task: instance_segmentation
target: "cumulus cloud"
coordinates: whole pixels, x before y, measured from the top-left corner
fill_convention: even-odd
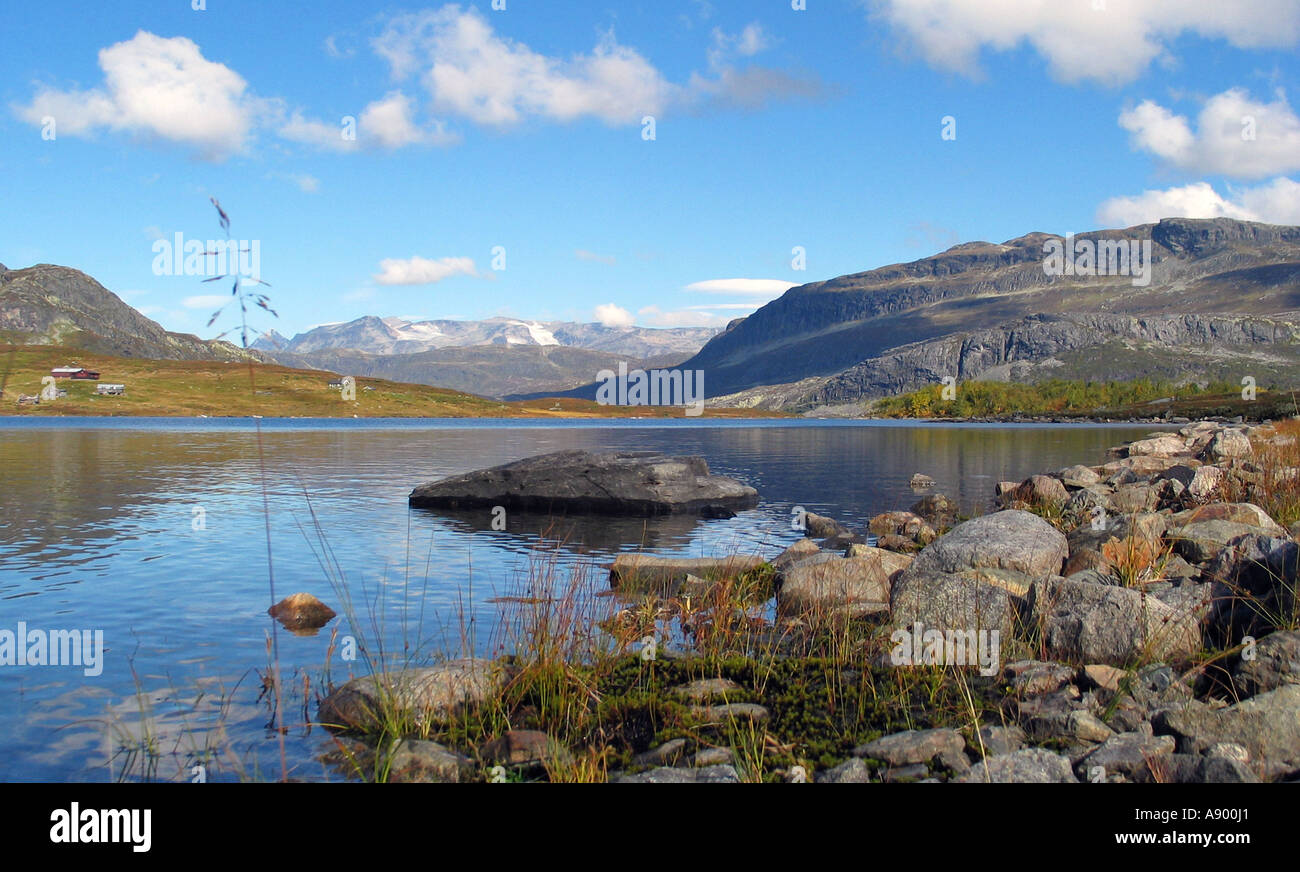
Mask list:
[[[340,152],[353,152],[364,146],[394,150],[411,145],[450,145],[460,141],[460,137],[447,132],[442,121],[434,121],[430,127],[421,127],[414,120],[414,105],[411,98],[399,91],[392,91],[380,99],[367,104],[357,120],[345,115],[335,124],[305,117],[297,111],[278,130],[283,138],[320,148]]]
[[[1300,5],[1293,0],[1252,0],[1248,3],[1233,3],[1220,0],[1110,0],[1101,4],[1070,0],[862,0],[875,17],[903,34],[927,62],[936,67],[970,75],[978,72],[980,52],[986,48],[1006,52],[1027,43],[1045,59],[1055,78],[1068,82],[1090,80],[1113,85],[1135,80],[1154,60],[1170,58],[1170,46],[1183,34],[1222,40],[1237,48],[1287,47],[1300,40]]]
[[[414,144],[448,145],[459,141],[459,137],[446,132],[441,122],[436,122],[430,130],[418,126],[413,119],[413,107],[411,99],[399,91],[394,91],[367,106],[359,119],[360,135],[363,140],[372,141],[380,147],[394,149]]]
[[[1270,104],[1252,100],[1244,89],[1230,89],[1207,100],[1198,115],[1195,131],[1190,121],[1149,99],[1119,116],[1119,125],[1132,133],[1135,146],[1180,169],[1246,178],[1259,178],[1300,169],[1300,120],[1280,91]]]
[[[14,108],[21,119],[38,126],[46,115],[55,118],[58,134],[83,135],[106,129],[188,145],[210,160],[220,160],[243,150],[257,116],[267,108],[265,103],[247,94],[247,82],[225,65],[205,59],[196,43],[184,37],[166,38],[141,30],[132,39],[101,49],[97,58],[104,77],[102,86],[88,90],[60,90],[48,87],[40,89],[29,104]]]
[[[1300,184],[1288,178],[1280,177],[1264,185],[1230,189],[1228,196],[1221,195],[1208,183],[1202,182],[1161,190],[1148,190],[1137,196],[1110,198],[1097,209],[1097,219],[1104,227],[1123,227],[1155,222],[1168,217],[1205,218],[1223,217],[1277,224],[1300,224]]]
[[[705,293],[726,294],[737,294],[774,297],[797,285],[785,280],[733,278],[709,280],[692,283],[685,286],[685,290]]]
[[[546,56],[517,41],[497,35],[482,13],[450,4],[439,9],[400,15],[391,20],[383,33],[372,42],[376,51],[389,62],[394,78],[401,81],[419,70],[438,110],[459,115],[482,124],[502,126],[516,123],[528,115],[564,121],[591,116],[613,124],[638,122],[643,115],[659,113],[666,104],[673,86],[635,49],[618,44],[611,31],[603,35],[591,53],[576,55],[566,60]]]
[[[632,326],[635,319],[630,311],[613,303],[608,303],[596,306],[594,312],[597,322],[607,327],[623,327]]]
[[[438,259],[429,259],[416,256],[406,259],[385,259],[380,262],[380,271],[372,278],[379,285],[409,285],[432,284],[455,275],[479,275],[473,259],[466,257],[445,257]]]
[[[522,43],[496,33],[488,19],[476,9],[448,4],[439,9],[395,16],[371,45],[389,64],[393,79],[401,82],[418,75],[438,112],[462,117],[486,126],[507,127],[533,117],[562,122],[592,117],[611,125],[638,124],[645,115],[656,115],[680,105],[691,109],[710,101],[754,107],[772,100],[819,93],[820,84],[761,67],[735,68],[734,61],[760,53],[770,41],[760,26],[752,23],[734,35],[715,29],[706,57],[711,74],[693,73],[684,85],[671,82],[636,49],[619,43],[611,30],[601,35],[591,51],[564,58],[545,55]]]
[[[616,264],[616,258],[611,255],[603,255],[582,249],[575,250],[575,257],[580,260],[592,262],[597,262],[612,265]]]

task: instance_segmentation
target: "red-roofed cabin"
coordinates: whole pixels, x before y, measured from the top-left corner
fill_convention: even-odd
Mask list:
[[[64,366],[52,368],[50,374],[55,378],[67,378],[89,380],[98,380],[100,376],[99,372],[89,370],[83,367],[77,366]]]

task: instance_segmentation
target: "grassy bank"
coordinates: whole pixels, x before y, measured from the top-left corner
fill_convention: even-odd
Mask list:
[[[871,415],[899,418],[999,418],[1013,415],[1126,419],[1168,415],[1195,418],[1219,415],[1231,417],[1241,415],[1253,419],[1273,418],[1297,413],[1291,390],[1272,385],[1258,385],[1253,399],[1243,397],[1242,385],[1225,382],[1210,383],[1202,387],[1157,380],[1141,379],[1127,382],[1097,382],[1050,380],[1032,384],[979,381],[957,383],[953,399],[944,399],[944,386],[938,384],[875,401],[870,408]]]
[[[337,374],[268,364],[157,360],[115,357],[59,346],[0,345],[0,371],[4,394],[0,401],[0,414],[31,416],[167,416],[364,417],[647,418],[683,418],[682,408],[610,406],[574,399],[543,399],[509,403],[436,387],[368,378],[355,378],[355,400],[343,400],[339,389],[327,385]],[[60,379],[55,383],[69,395],[37,405],[17,405],[19,394],[38,395],[52,367],[75,363],[100,373],[100,382]],[[736,409],[705,410],[701,417],[782,417],[778,414]],[[97,383],[125,384],[124,396],[96,396]]]

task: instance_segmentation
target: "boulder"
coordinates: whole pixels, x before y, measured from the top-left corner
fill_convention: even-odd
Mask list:
[[[980,726],[977,736],[968,741],[967,749],[977,759],[1005,755],[1021,749],[1024,745],[1026,737],[1023,730],[1016,726],[990,726]]]
[[[803,516],[804,530],[806,537],[813,538],[830,538],[850,531],[835,519],[810,512],[805,512]]]
[[[1261,533],[1261,528],[1237,522],[1220,520],[1208,520],[1191,523],[1169,529],[1168,536],[1179,554],[1192,564],[1206,563],[1217,557],[1229,543],[1237,538]]]
[[[917,556],[914,566],[918,571],[957,572],[967,569],[989,568],[1013,570],[1035,578],[1058,573],[1068,553],[1066,537],[1049,523],[1029,512],[1018,510],[1005,510],[963,522],[932,543]]]
[[[1040,748],[1029,748],[986,758],[983,762],[974,764],[969,771],[956,780],[960,783],[1077,783],[1068,758]]]
[[[918,624],[925,630],[974,632],[979,631],[999,631],[999,642],[1009,641],[1019,619],[1018,598],[1005,588],[966,574],[916,570],[914,566],[900,574],[894,585],[891,600],[891,624],[897,628],[910,631]]]
[[[1060,470],[1058,474],[1063,484],[1067,487],[1082,488],[1099,483],[1101,479],[1100,475],[1090,467],[1079,465],[1075,465]]]
[[[939,757],[951,758],[963,754],[965,742],[960,733],[952,729],[939,728],[924,730],[913,730],[887,735],[853,749],[853,756],[881,760],[895,767],[918,763],[927,763]]]
[[[927,475],[920,473],[914,473],[910,481],[910,487],[917,489],[924,489],[932,487],[936,484],[936,480]]]
[[[498,676],[491,661],[473,658],[445,661],[434,666],[400,670],[354,678],[327,695],[319,704],[318,721],[323,726],[367,732],[381,729],[391,720],[408,720],[421,727],[450,716],[464,707],[482,702],[497,685]]]
[[[1251,696],[1289,685],[1300,685],[1300,631],[1290,630],[1278,630],[1257,641],[1253,649],[1246,649],[1234,670],[1234,682],[1242,696]]]
[[[1184,439],[1172,434],[1163,433],[1129,443],[1127,447],[1129,457],[1146,456],[1161,458],[1167,458],[1187,453],[1187,445]]]
[[[821,562],[797,564],[783,573],[777,592],[778,609],[784,614],[830,612],[858,616],[889,610],[891,584],[895,576],[913,562],[911,557],[882,549],[853,545],[856,556],[835,558]]]
[[[1224,470],[1216,466],[1206,465],[1198,468],[1187,488],[1189,494],[1199,500],[1207,500],[1219,494],[1223,487],[1225,480]]]
[[[554,513],[589,513],[644,516],[678,513],[717,514],[719,509],[746,509],[758,504],[758,491],[733,479],[711,474],[702,456],[671,457],[655,451],[590,452],[583,450],[568,450],[532,457],[488,469],[457,475],[416,487],[408,497],[411,506],[446,509],[503,507],[508,510]]]
[[[1215,461],[1232,458],[1241,458],[1250,456],[1254,453],[1251,444],[1247,436],[1242,431],[1234,429],[1225,429],[1218,432],[1209,442],[1204,451],[1205,459]]]
[[[1289,684],[1224,708],[1216,709],[1194,701],[1183,707],[1166,710],[1158,714],[1154,722],[1157,729],[1176,737],[1179,752],[1200,754],[1219,742],[1234,743],[1246,748],[1262,775],[1276,775],[1278,770],[1300,768],[1300,685]]]
[[[787,548],[777,557],[772,560],[771,564],[774,569],[780,572],[821,553],[820,547],[809,538],[801,538]]]
[[[1017,488],[1015,492],[1015,498],[1034,506],[1055,507],[1062,507],[1069,498],[1069,494],[1060,480],[1051,476],[1043,475],[1033,475],[1023,481]]]
[[[1175,752],[1175,741],[1169,736],[1154,736],[1147,732],[1129,732],[1112,736],[1082,758],[1078,763],[1075,771],[1084,781],[1109,780],[1112,776],[1119,775],[1130,781],[1147,782],[1155,780],[1162,771],[1159,761]]]
[[[1037,582],[1031,594],[1032,619],[1041,627],[1045,653],[1054,659],[1121,665],[1137,659],[1189,657],[1201,647],[1200,630],[1195,616],[1181,613],[1152,597],[1144,596],[1140,590],[1063,579]]]

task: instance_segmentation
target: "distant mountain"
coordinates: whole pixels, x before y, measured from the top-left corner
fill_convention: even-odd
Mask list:
[[[41,344],[64,345],[122,357],[180,360],[232,360],[261,359],[261,355],[244,350],[228,342],[202,340],[193,335],[170,332],[137,311],[85,273],[71,268],[47,264],[39,264],[25,269],[9,270],[0,264],[0,339],[18,344]]]
[[[392,317],[365,316],[348,322],[322,325],[287,339],[277,333],[265,335],[253,343],[253,347],[275,355],[284,352],[303,354],[328,350],[349,349],[373,355],[400,355],[452,347],[489,346],[565,346],[603,351],[638,359],[667,354],[692,355],[719,331],[715,328],[670,328],[608,327],[597,323],[541,322],[499,317],[478,321],[437,320],[413,321]]]
[[[1178,314],[1293,317],[1300,308],[1300,229],[1224,219],[1165,219],[1156,224],[1078,234],[1073,242],[1149,241],[1153,259],[1149,284],[1138,286],[1130,276],[1049,275],[1045,268],[1045,245],[1064,244],[1064,237],[1036,232],[1001,244],[964,243],[932,257],[796,287],[710,341],[685,367],[705,369],[707,392],[713,396],[835,375],[912,343],[974,335],[975,331],[994,329],[1018,336],[1016,323],[1029,316],[1099,314],[1136,316]],[[1096,342],[1115,337],[1114,329],[1096,333],[1080,328],[1069,342]],[[967,357],[973,365],[945,373],[961,378],[977,377],[983,357]],[[868,379],[862,386],[862,397],[882,394],[892,388]],[[1020,358],[1010,350],[989,360],[992,367]],[[1158,332],[1150,341],[1171,344],[1177,334],[1171,332],[1166,343]]]
[[[496,344],[466,347],[449,347],[408,354],[373,354],[345,348],[304,353],[276,352],[272,355],[280,364],[301,368],[322,369],[344,374],[431,385],[499,399],[509,399],[519,395],[535,398],[561,394],[593,380],[602,369],[616,370],[620,361],[627,362],[629,367],[672,367],[689,356],[690,352],[665,355],[645,360],[598,350],[557,345]]]

